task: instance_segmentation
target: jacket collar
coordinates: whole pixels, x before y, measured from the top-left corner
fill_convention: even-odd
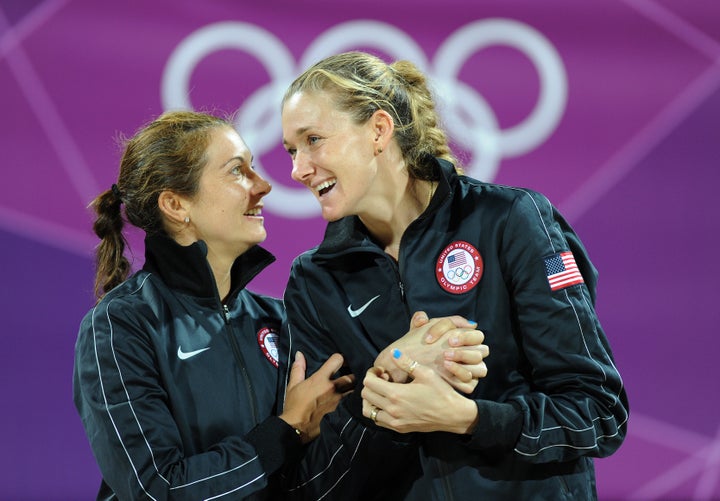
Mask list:
[[[348,216],[339,220],[328,223],[323,240],[318,249],[318,254],[328,256],[355,246],[363,247],[372,242],[372,238],[358,216]],[[433,178],[439,182],[429,206],[424,213],[420,215],[418,219],[423,219],[436,210],[451,194],[457,179],[457,175],[454,165],[445,160],[429,156],[428,162],[432,162]]]
[[[145,262],[143,269],[149,272],[158,274],[167,285],[182,292],[198,297],[217,297],[217,289],[207,257],[207,246],[204,241],[199,241],[187,246],[182,246],[169,237],[163,236],[145,237]],[[256,275],[275,260],[274,256],[264,249],[258,246],[254,246],[237,258],[231,270],[231,289],[228,297],[233,296],[246,286]]]

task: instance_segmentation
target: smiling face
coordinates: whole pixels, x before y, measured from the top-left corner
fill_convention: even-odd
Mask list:
[[[265,240],[267,235],[264,226],[264,219],[261,215],[262,199],[272,188],[252,167],[252,157],[250,151],[236,131],[229,127],[219,127],[211,132],[206,154],[206,162],[200,178],[199,189],[196,195],[186,201],[190,229],[195,240],[204,240],[208,247],[209,256],[216,256],[222,259],[233,260],[251,247]]]
[[[326,95],[304,91],[294,94],[285,101],[282,112],[283,143],[293,161],[292,178],[309,188],[317,198],[321,206],[323,219],[333,221],[349,215],[362,214],[372,208],[378,171],[375,153],[377,136],[373,129],[372,121],[358,125],[351,119],[350,115],[335,108],[331,98]]]

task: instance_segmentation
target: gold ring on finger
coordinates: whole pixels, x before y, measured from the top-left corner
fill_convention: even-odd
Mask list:
[[[414,359],[410,365],[409,366],[407,371],[411,376],[413,372],[418,365],[419,365],[417,361],[415,360]]]
[[[379,411],[379,408],[375,407],[374,407],[371,412],[370,415],[370,419],[374,422],[376,423],[377,421],[377,415]]]

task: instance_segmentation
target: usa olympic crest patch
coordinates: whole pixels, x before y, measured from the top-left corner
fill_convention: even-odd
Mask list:
[[[474,288],[480,280],[483,272],[483,260],[478,250],[470,243],[463,241],[455,241],[449,245],[440,253],[435,268],[437,281],[442,288],[448,292],[455,294],[463,294]]]
[[[273,328],[267,327],[263,327],[257,334],[258,343],[262,351],[268,360],[277,368],[279,364],[279,355],[277,346],[279,337],[277,333]]]

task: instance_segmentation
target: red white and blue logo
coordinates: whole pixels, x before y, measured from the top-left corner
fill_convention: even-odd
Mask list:
[[[544,259],[547,278],[551,291],[557,291],[573,285],[584,283],[583,278],[579,270],[572,252],[566,251],[549,256]]]
[[[483,261],[481,256],[477,249],[470,243],[463,241],[455,241],[446,247],[439,256],[436,265],[436,277],[440,286],[448,292],[455,294],[462,294],[470,291],[476,286],[482,276],[483,268]]]
[[[269,327],[264,327],[258,332],[257,337],[258,343],[266,358],[277,368],[279,364],[278,339],[279,337],[277,331]]]

